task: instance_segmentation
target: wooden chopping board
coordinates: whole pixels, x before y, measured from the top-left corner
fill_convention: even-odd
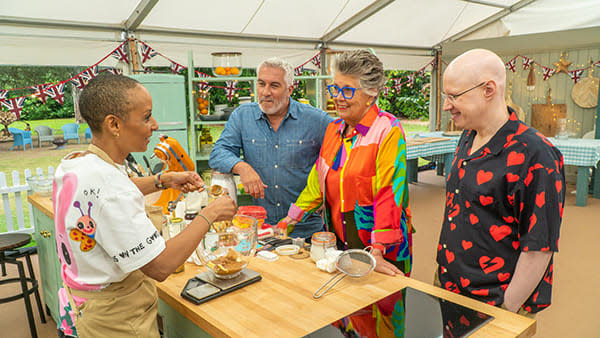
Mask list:
[[[591,108],[596,107],[598,102],[599,84],[599,79],[593,76],[593,65],[589,72],[589,77],[583,79],[578,81],[573,87],[571,95],[574,102],[579,106],[583,108]]]
[[[531,126],[538,130],[544,135],[548,137],[555,137],[557,130],[557,118],[566,118],[566,104],[552,104],[550,93],[548,95],[546,104],[532,104]]]

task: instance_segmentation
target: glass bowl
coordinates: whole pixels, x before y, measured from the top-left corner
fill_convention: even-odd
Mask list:
[[[238,52],[217,52],[211,54],[212,56],[213,65],[212,69],[215,76],[240,76],[242,72],[242,63],[241,59],[242,53]]]
[[[226,279],[236,278],[248,264],[256,252],[257,240],[257,221],[254,217],[242,215],[235,215],[231,221],[219,222],[215,222],[198,247],[196,252],[201,261],[217,278]]]
[[[33,190],[35,192],[43,196],[49,196],[52,194],[53,184],[53,177],[46,175],[37,175],[26,178],[27,183]]]

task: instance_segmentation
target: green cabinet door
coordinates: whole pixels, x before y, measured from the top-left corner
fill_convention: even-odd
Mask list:
[[[35,230],[33,234],[34,238],[37,243],[40,274],[39,278],[45,304],[49,310],[51,315],[55,322],[59,320],[58,311],[59,307],[58,300],[58,291],[62,284],[62,280],[60,274],[60,263],[58,257],[55,236],[54,221],[34,206],[33,211]]]

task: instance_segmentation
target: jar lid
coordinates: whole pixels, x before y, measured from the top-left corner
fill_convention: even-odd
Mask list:
[[[266,219],[267,215],[267,213],[263,206],[248,205],[250,206],[240,206],[238,209],[238,214],[255,217],[256,218]]]
[[[183,222],[183,219],[179,217],[174,217],[170,219],[170,222],[173,223],[179,223]]]
[[[330,232],[317,232],[312,235],[312,239],[311,240],[312,244],[335,244],[336,240],[336,237],[334,233]]]

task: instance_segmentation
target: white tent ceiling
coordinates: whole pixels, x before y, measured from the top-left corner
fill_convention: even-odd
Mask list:
[[[372,47],[382,59],[387,68],[417,69],[431,60],[432,48],[454,40],[517,35],[600,26],[600,0],[581,0],[569,2],[561,0],[331,0],[225,0],[219,1],[197,0],[99,0],[92,1],[70,0],[1,0],[0,5],[0,64],[59,65],[90,65],[96,63],[119,44],[125,31],[131,33],[165,55],[182,64],[187,64],[187,51],[194,51],[194,63],[198,66],[211,66],[210,52],[219,51],[242,51],[244,67],[253,67],[264,58],[275,55],[289,59],[292,64],[301,64],[315,54],[317,45],[321,42],[334,49],[361,47]],[[150,62],[167,65],[166,61],[155,58]],[[103,65],[112,65],[116,61],[110,57]]]

